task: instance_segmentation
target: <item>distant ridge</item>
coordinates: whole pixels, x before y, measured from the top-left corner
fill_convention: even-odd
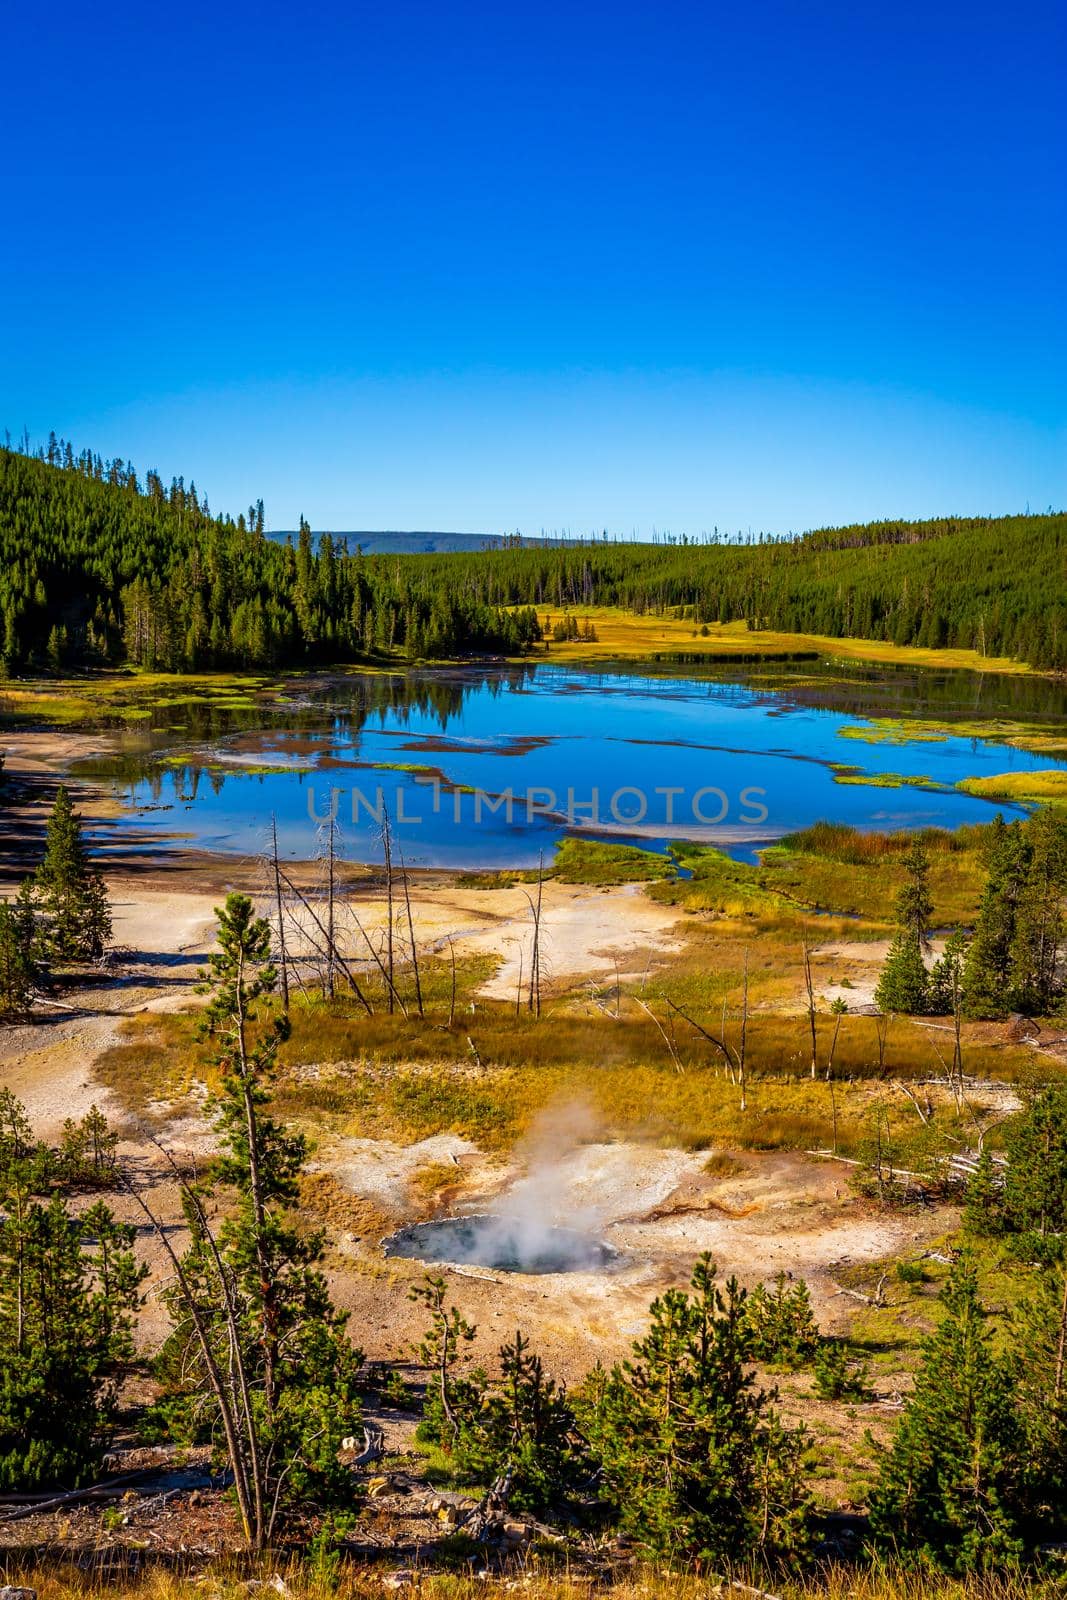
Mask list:
[[[366,554],[432,554],[476,551],[483,548],[500,548],[506,541],[505,535],[430,531],[361,531],[329,530],[335,539],[343,539],[354,554],[357,545]],[[296,544],[297,530],[274,530],[268,536],[280,544],[290,539]],[[554,545],[567,542],[559,539],[522,537],[523,546]],[[323,530],[315,529],[312,536],[316,542]]]

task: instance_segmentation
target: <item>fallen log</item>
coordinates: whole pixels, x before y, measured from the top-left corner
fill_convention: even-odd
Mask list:
[[[130,1491],[119,1486],[130,1486],[135,1479],[142,1479],[156,1469],[138,1469],[140,1470],[78,1489],[64,1492],[58,1495],[32,1497],[29,1502],[22,1505],[0,1518],[0,1524],[7,1524],[35,1514],[80,1501],[95,1498],[111,1498],[115,1493],[121,1494]]]

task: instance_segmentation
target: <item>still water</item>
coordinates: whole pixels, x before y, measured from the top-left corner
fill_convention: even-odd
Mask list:
[[[518,668],[461,667],[281,680],[250,709],[156,713],[111,756],[81,769],[111,786],[122,816],[102,839],[246,854],[262,849],[273,814],[284,856],[313,856],[322,819],[334,813],[346,855],[363,862],[381,860],[381,817],[387,812],[408,866],[461,868],[530,866],[570,832],[665,848],[672,839],[704,839],[747,858],[762,844],[825,817],[872,829],[954,826],[1018,810],[955,791],[961,778],[1053,768],[1055,756],[1031,754],[1003,742],[1019,725],[1067,736],[1063,690],[1045,681],[810,664],[719,671],[714,678],[686,671],[591,671],[541,664]],[[878,787],[853,780],[882,776],[896,785]],[[896,719],[879,732],[873,718]]]

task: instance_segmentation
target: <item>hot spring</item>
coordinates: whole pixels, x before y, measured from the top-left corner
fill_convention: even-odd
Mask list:
[[[383,1242],[385,1256],[456,1265],[476,1265],[502,1271],[532,1274],[602,1271],[618,1264],[620,1255],[613,1248],[593,1236],[569,1228],[551,1226],[525,1218],[496,1215],[477,1215],[438,1220],[404,1227]]]

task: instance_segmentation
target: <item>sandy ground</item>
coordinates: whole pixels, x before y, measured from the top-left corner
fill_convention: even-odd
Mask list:
[[[844,1327],[856,1304],[840,1292],[838,1275],[850,1267],[898,1254],[920,1254],[945,1228],[945,1217],[883,1214],[851,1195],[840,1167],[789,1153],[748,1153],[726,1178],[706,1171],[708,1155],[634,1144],[595,1141],[498,1164],[465,1147],[455,1155],[465,1182],[455,1212],[529,1217],[593,1234],[618,1251],[617,1264],[607,1271],[525,1276],[472,1265],[443,1267],[453,1298],[481,1331],[473,1358],[490,1360],[496,1345],[518,1327],[533,1334],[553,1370],[574,1379],[595,1361],[621,1357],[646,1326],[649,1301],[668,1286],[686,1286],[697,1254],[710,1250],[724,1279],[733,1274],[749,1286],[782,1271],[807,1279],[816,1313],[826,1332]],[[375,1239],[341,1235],[332,1264],[335,1295],[350,1311],[368,1355],[380,1359],[412,1339],[413,1320],[404,1289],[421,1279],[424,1268],[410,1260],[381,1260]],[[397,1226],[412,1216],[412,1201],[403,1194],[417,1158],[441,1159],[444,1152],[377,1148],[371,1161],[355,1146],[348,1161],[342,1149],[331,1153],[331,1168],[355,1193],[392,1205]]]
[[[173,1009],[189,1003],[203,956],[213,940],[215,921],[211,898],[199,893],[156,893],[133,890],[128,883],[112,883],[115,950],[111,967],[78,988],[65,991],[61,1001],[40,1006],[31,1024],[0,1027],[0,1081],[22,1100],[39,1135],[54,1141],[67,1117],[81,1118],[94,1102],[119,1121],[122,1115],[92,1076],[95,1059],[119,1040],[122,1021],[139,1011]]]
[[[670,933],[679,919],[679,912],[646,899],[639,884],[599,888],[546,882],[542,887],[540,942],[542,983],[620,973],[627,975],[635,957],[652,952],[667,953],[680,947]],[[533,944],[533,919],[527,893],[521,888],[502,890],[456,890],[414,891],[412,901],[417,944],[429,941],[438,948],[451,935],[457,954],[488,954],[501,957],[499,969],[480,991],[490,998],[511,999],[523,974],[529,976]],[[362,901],[359,915],[368,929],[381,930],[387,923],[387,908],[380,895],[373,901]]]
[[[215,910],[224,897],[226,882],[200,887],[201,873],[184,873],[197,887],[145,887],[127,875],[111,880],[114,949],[111,967],[58,1001],[41,1007],[30,1025],[0,1028],[0,1079],[24,1101],[42,1137],[55,1138],[66,1117],[80,1117],[95,1100],[107,1109],[105,1092],[92,1081],[92,1061],[116,1042],[122,1020],[138,1012],[171,1010],[193,1003],[195,981],[214,938]],[[546,882],[543,891],[541,934],[544,983],[624,972],[627,958],[676,948],[669,934],[677,914],[642,898],[637,885],[595,890]],[[529,904],[521,888],[474,890],[432,884],[412,890],[412,916],[419,950],[439,949],[450,935],[458,958],[474,954],[500,956],[500,965],[482,988],[487,996],[511,997],[521,968],[528,974],[533,927]],[[389,916],[384,891],[363,887],[352,896],[356,917],[376,948],[382,949]],[[364,935],[339,911],[339,944],[356,966],[367,967],[372,963]],[[291,948],[297,957],[310,951],[290,931]],[[407,936],[398,905],[397,941]],[[270,902],[260,895],[259,908],[266,914]]]
[[[441,1209],[529,1216],[593,1233],[619,1251],[614,1270],[541,1276],[496,1272],[477,1266],[446,1268],[454,1300],[482,1330],[473,1354],[484,1361],[518,1325],[534,1336],[552,1369],[573,1378],[595,1361],[620,1355],[645,1324],[649,1302],[663,1287],[686,1283],[696,1254],[710,1249],[723,1271],[750,1283],[782,1270],[807,1277],[824,1327],[837,1327],[850,1303],[838,1295],[837,1274],[850,1265],[920,1248],[945,1222],[877,1214],[848,1192],[841,1168],[789,1154],[745,1154],[724,1175],[707,1172],[708,1153],[605,1141],[580,1106],[562,1106],[547,1115],[534,1136],[506,1162],[486,1155],[474,1144],[447,1134],[409,1146],[352,1138],[318,1146],[314,1162],[366,1221],[331,1223],[328,1268],[337,1301],[351,1311],[353,1336],[372,1358],[392,1357],[419,1334],[419,1318],[406,1293],[425,1271],[417,1262],[384,1258],[382,1233]],[[178,1194],[159,1153],[94,1078],[94,1063],[119,1037],[122,1021],[133,1013],[186,1006],[212,936],[222,882],[142,882],[125,875],[112,882],[116,950],[112,967],[25,1026],[0,1030],[0,1080],[23,1100],[41,1137],[57,1139],[63,1122],[98,1102],[123,1131],[122,1151],[166,1221],[178,1221]],[[542,935],[548,976],[557,981],[604,976],[674,948],[674,913],[644,899],[634,885],[594,890],[550,883],[544,887]],[[451,933],[457,953],[493,953],[503,958],[485,991],[509,996],[529,958],[530,910],[521,888],[480,890],[419,884],[412,897],[419,945],[434,945]],[[157,1346],[167,1327],[159,1290],[166,1279],[165,1260],[150,1230],[141,1226],[138,1247],[152,1273],[139,1339],[145,1348]],[[203,1156],[211,1134],[194,1104],[167,1128],[164,1142],[177,1154]],[[387,914],[383,893],[365,885],[354,895],[358,916],[373,940],[379,937]],[[414,1181],[421,1169],[453,1166],[457,1180],[428,1202]],[[142,1222],[131,1198],[117,1195],[114,1207],[130,1220]]]
[[[819,993],[828,1004],[838,999],[843,1000],[851,1012],[876,1012],[875,990],[890,947],[891,940],[841,940],[829,942],[813,948],[812,957],[833,960],[847,967],[848,985],[833,982],[819,986]],[[932,939],[925,958],[928,969],[943,955],[946,940]]]

